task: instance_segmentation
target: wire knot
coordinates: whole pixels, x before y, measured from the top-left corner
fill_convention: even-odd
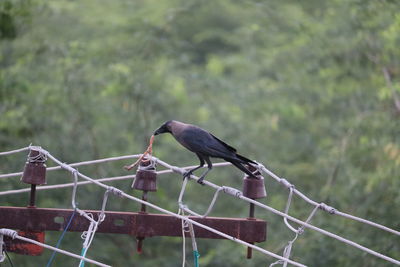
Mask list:
[[[27,162],[30,163],[45,163],[47,159],[47,155],[46,152],[48,151],[44,152],[44,150],[39,146],[30,146],[31,154],[30,152],[27,158]],[[31,156],[32,153],[33,155],[32,151],[34,151],[38,153],[39,154]]]
[[[177,203],[179,204],[179,208],[183,210],[184,211],[188,210],[188,206],[187,205],[182,203],[182,202]]]
[[[155,171],[155,170],[157,163],[155,159],[154,161],[151,157],[149,158],[145,157],[143,160],[143,162],[149,162],[151,163],[147,165],[141,164],[139,164],[138,169],[138,170],[145,171]]]
[[[334,214],[336,213],[336,209],[322,202],[321,202],[318,207],[322,210],[328,212],[330,214]]]
[[[122,197],[123,195],[123,194],[122,190],[121,190],[117,188],[112,186],[108,186],[107,189],[108,192],[110,192],[115,195],[119,197]]]
[[[11,237],[13,239],[15,239],[18,235],[18,233],[14,230],[9,229],[5,228],[1,228],[3,229],[0,229],[0,235],[3,235]]]
[[[84,216],[88,214],[87,213],[80,209],[76,207],[74,209],[80,216],[85,217],[87,216]]]
[[[304,226],[300,226],[297,230],[297,234],[300,235],[302,235],[303,234],[305,229],[304,230]]]
[[[190,229],[189,222],[185,220],[183,222],[183,230],[186,232],[190,232]]]
[[[243,194],[240,190],[230,187],[226,186],[222,186],[222,191],[223,189],[224,193],[231,195],[235,197],[239,197],[238,198],[242,196]]]
[[[251,164],[250,162],[250,165],[256,168],[260,171],[262,171],[265,166],[259,162],[255,161],[253,161],[257,164]]]
[[[69,170],[71,172],[74,178],[76,177],[77,179],[78,175],[78,170],[71,167],[70,168],[72,169],[66,169]],[[67,166],[69,166],[68,164]]]
[[[65,163],[59,166],[63,167],[62,168],[68,171],[74,175],[75,177],[75,175],[78,176],[78,172],[79,174],[78,170]]]

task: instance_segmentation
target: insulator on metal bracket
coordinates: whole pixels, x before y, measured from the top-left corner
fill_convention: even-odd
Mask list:
[[[148,191],[153,192],[157,191],[157,179],[156,166],[156,162],[149,159],[144,158],[139,164],[138,170],[137,170],[135,179],[132,185],[133,189],[142,190],[143,192],[142,196],[142,200],[147,201],[147,195]],[[144,237],[140,236],[137,236],[137,253],[141,254],[142,250]],[[140,213],[146,213],[146,205],[142,204]]]
[[[41,185],[46,184],[46,167],[45,163],[46,159],[44,155],[41,155],[40,151],[34,150],[30,150],[30,151],[21,179],[21,181],[28,184],[37,185]]]
[[[26,162],[21,180],[23,182],[31,185],[30,199],[29,203],[29,207],[35,207],[36,189],[36,185],[41,185],[46,184],[46,168],[45,161],[47,160],[46,155],[42,154],[39,150],[31,149]]]
[[[264,182],[264,178],[258,170],[258,169],[252,166],[247,167],[257,178],[252,177],[248,175],[245,175],[243,179],[243,196],[250,198],[254,200],[255,199],[265,198],[267,195]],[[255,207],[253,203],[250,203],[249,210],[249,215],[248,219],[252,221],[255,217]],[[247,250],[247,257],[249,260],[252,256],[252,248],[248,247]]]
[[[151,161],[152,160],[146,160],[148,161],[144,161],[140,162],[138,169],[136,173],[136,177],[132,185],[133,188],[139,190],[154,192],[157,191],[157,178],[156,167],[156,163]]]

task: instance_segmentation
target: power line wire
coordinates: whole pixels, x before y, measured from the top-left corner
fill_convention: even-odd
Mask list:
[[[236,195],[236,197],[270,211],[285,218],[290,220],[303,226],[314,230],[352,246],[364,251],[370,254],[383,259],[390,262],[400,265],[400,261],[392,258],[370,249],[355,242],[342,237],[312,225],[304,222],[300,220],[266,205],[252,199],[246,197],[240,194],[241,195]],[[156,158],[157,162],[165,167],[169,168],[178,173],[183,174],[185,170],[175,166],[173,166]],[[315,202],[320,209],[330,212],[334,209],[333,208],[323,203],[319,203]],[[222,187],[205,180],[204,184],[213,188],[218,190]],[[394,230],[386,227],[383,228],[377,227],[385,230],[388,229],[395,234],[400,235],[400,232]],[[383,226],[366,220],[364,221],[371,222],[367,224],[369,224],[376,227],[376,225]],[[279,179],[284,180],[278,177],[270,171],[264,168],[267,172],[272,174]],[[193,175],[190,178],[197,181],[199,178]],[[302,196],[303,194],[297,190],[294,189],[294,193],[295,192],[298,191]],[[229,191],[223,190],[224,193],[230,193]],[[363,222],[364,218],[360,221]]]
[[[183,219],[189,222],[198,226],[221,236],[225,237],[225,238],[252,248],[261,252],[267,255],[280,259],[284,259],[284,258],[276,254],[249,243],[228,235],[224,233],[190,219],[167,210],[148,202],[132,196],[122,191],[120,195],[134,201],[139,202],[159,211],[176,217],[180,219]],[[68,170],[72,173],[76,172],[78,176],[106,189],[110,187],[87,176],[81,173],[67,164],[63,163],[53,156],[47,151],[41,148],[40,147],[40,151],[64,169]],[[300,266],[304,267],[305,265],[296,262],[288,259],[288,262],[296,266]]]
[[[112,267],[109,265],[107,265],[91,259],[83,257],[67,251],[57,248],[51,246],[37,241],[35,240],[20,236],[19,236],[17,232],[13,230],[4,228],[0,228],[0,235],[5,235],[10,237],[13,239],[18,239],[22,241],[32,243],[34,244],[66,255],[72,257],[92,263],[102,267]]]
[[[391,258],[387,256],[367,248],[352,241],[339,236],[309,224],[261,203],[243,196],[239,190],[232,188],[219,186],[204,180],[205,184],[217,190],[221,190],[226,193],[233,195],[238,198],[263,208],[303,226],[314,230],[357,248],[375,256],[379,257],[390,262],[400,265],[400,261]],[[309,203],[325,211],[362,222],[387,231],[400,236],[400,232],[381,225],[355,216],[340,212],[329,206],[323,203],[318,203],[310,199],[296,189],[292,191]],[[300,266],[304,266],[304,265],[297,263],[255,246],[229,236],[216,230],[186,218],[185,220],[229,239],[260,251],[266,254],[295,265]],[[80,173],[69,165],[61,162],[53,156],[47,151],[39,147],[34,147],[50,158],[62,168],[74,173],[75,172],[81,177],[104,188],[109,188],[109,186]],[[141,203],[163,212],[182,219],[179,215],[161,208],[153,204],[131,196],[121,191],[121,195],[127,198]],[[292,186],[288,181],[277,176],[262,165],[260,165],[261,170],[265,172],[278,181],[287,187]],[[159,164],[175,172],[182,174],[185,170],[185,169],[174,166],[153,157]],[[14,153],[27,150],[25,147],[24,149],[14,150]],[[198,180],[198,177],[191,175],[192,179]]]

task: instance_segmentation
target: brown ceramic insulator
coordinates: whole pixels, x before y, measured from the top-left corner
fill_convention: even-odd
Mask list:
[[[266,197],[266,191],[264,183],[264,178],[261,176],[257,179],[246,176],[243,180],[243,195],[246,197],[253,199],[257,199]]]
[[[43,161],[39,160],[38,161],[30,160],[26,163],[21,180],[22,182],[33,185],[41,185],[46,184],[46,166]],[[31,149],[29,157],[32,158],[39,155],[39,152]]]
[[[157,176],[156,171],[154,167],[148,167],[150,163],[150,161],[140,162],[140,166],[136,174],[136,177],[134,182],[132,186],[134,189],[153,192],[157,191]]]
[[[23,174],[21,178],[21,181],[28,184],[39,185],[47,184],[46,183],[46,166],[42,163],[31,163],[27,162],[25,166]]]

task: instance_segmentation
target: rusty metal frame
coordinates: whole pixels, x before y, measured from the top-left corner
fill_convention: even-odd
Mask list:
[[[147,237],[162,236],[181,236],[182,232],[180,219],[170,215],[145,213],[105,211],[105,219],[99,226],[97,233],[127,234],[133,236]],[[0,228],[7,228],[16,229],[24,231],[63,231],[73,210],[69,209],[33,208],[0,206]],[[203,218],[195,217],[188,217],[194,220],[205,225],[213,228],[229,235],[247,242],[262,242],[266,240],[266,221],[258,219],[210,217]],[[84,218],[76,215],[67,231],[73,231],[82,232],[88,230],[89,222]],[[203,238],[223,239],[224,238],[197,226],[194,226],[196,237]],[[96,218],[100,212],[93,210],[86,210]]]

